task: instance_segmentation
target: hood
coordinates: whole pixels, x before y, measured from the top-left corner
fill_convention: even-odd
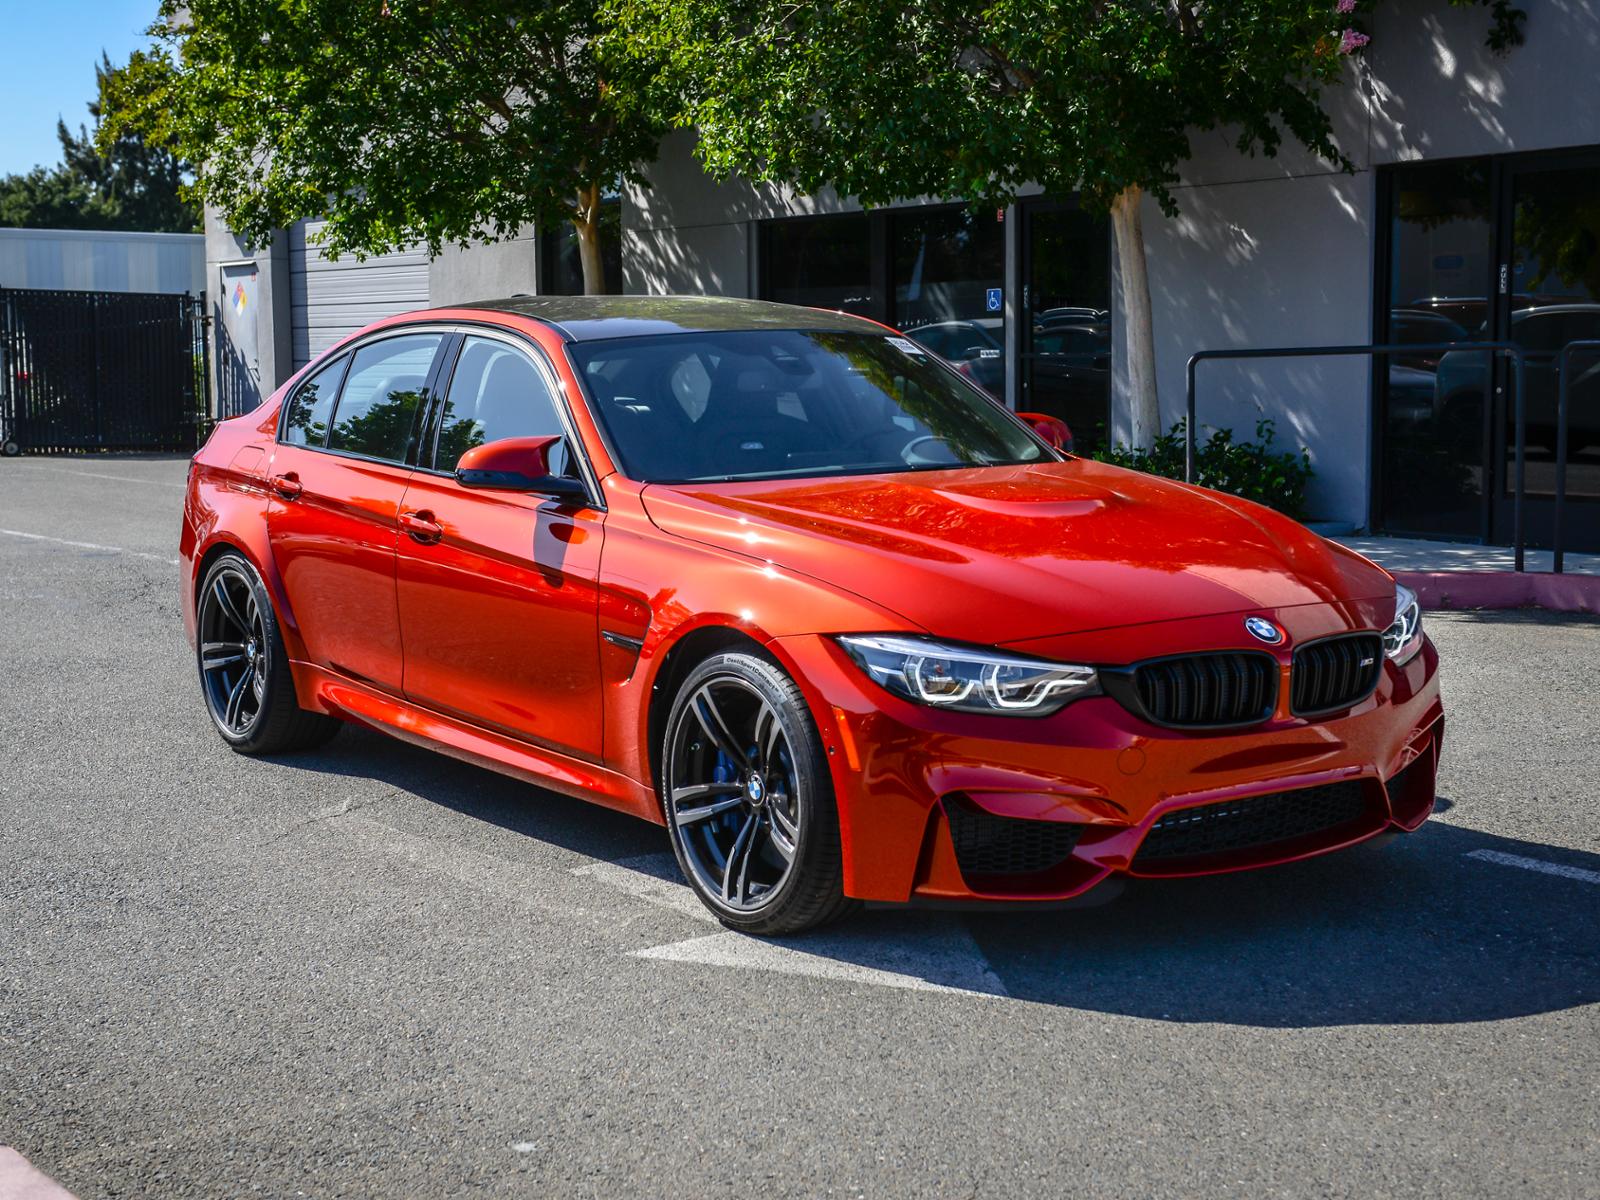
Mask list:
[[[652,521],[672,534],[746,555],[847,589],[940,637],[985,644],[1159,621],[1394,595],[1392,579],[1374,564],[1262,506],[1159,478],[1083,459],[1035,465],[786,481],[647,486],[642,497]]]

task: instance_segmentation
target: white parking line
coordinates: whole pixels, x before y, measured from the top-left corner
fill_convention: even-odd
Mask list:
[[[1007,990],[969,933],[952,918],[939,914],[925,914],[914,931],[899,929],[885,937],[847,926],[811,935],[790,945],[729,931],[707,934],[631,952],[630,957],[707,966],[762,971],[898,989],[1007,998]],[[675,857],[667,852],[612,862],[596,862],[571,870],[574,875],[595,880],[642,901],[706,923],[718,923],[682,880]]]
[[[125,548],[59,538],[29,532],[0,528],[0,534],[20,538],[93,551],[123,554],[177,567],[180,561],[175,558],[166,558],[153,554]]]
[[[694,895],[681,878],[675,856],[671,852],[630,858],[617,862],[598,861],[572,870],[573,875],[594,879],[658,907],[666,908],[699,921],[716,924],[716,919]]]
[[[1600,884],[1600,871],[1589,870],[1486,849],[1480,849],[1465,853],[1465,857],[1523,869],[1593,884]]]
[[[74,470],[69,468],[37,463],[23,464],[30,470],[40,470],[63,474],[133,483],[145,484],[180,489],[186,489],[186,483],[118,475],[100,472]]]
[[[632,952],[633,957],[803,976],[896,989],[1004,998],[1010,993],[971,938],[962,931],[930,929],[909,938],[875,938],[844,932],[810,936],[793,946],[729,931]]]

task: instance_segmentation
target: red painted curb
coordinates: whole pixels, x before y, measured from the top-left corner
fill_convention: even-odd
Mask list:
[[[1536,608],[1561,612],[1600,613],[1600,576],[1539,572],[1395,571],[1395,578],[1417,592],[1424,609],[1446,610]]]
[[[10,1147],[0,1146],[0,1196],[7,1200],[75,1200],[70,1194],[36,1169],[18,1152]]]

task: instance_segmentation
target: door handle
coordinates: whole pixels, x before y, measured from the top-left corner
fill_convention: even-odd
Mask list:
[[[443,534],[443,527],[434,519],[434,515],[427,509],[413,512],[402,512],[399,517],[400,527],[414,540],[421,544],[432,544],[440,541]]]
[[[292,471],[281,475],[274,476],[271,481],[272,489],[283,499],[289,501],[297,499],[303,493],[303,485],[299,480],[297,474]]]

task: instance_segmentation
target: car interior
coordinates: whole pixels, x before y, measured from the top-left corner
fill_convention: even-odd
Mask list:
[[[468,338],[451,376],[433,464],[437,470],[452,471],[466,450],[505,438],[564,435],[564,430],[541,374],[523,353],[490,339]],[[550,459],[552,474],[570,476],[574,467],[565,439],[552,448]]]

